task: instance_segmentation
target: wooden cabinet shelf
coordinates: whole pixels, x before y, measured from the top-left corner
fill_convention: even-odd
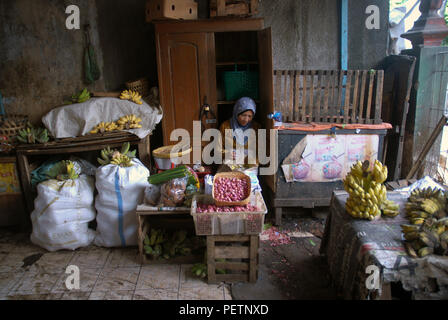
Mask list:
[[[204,125],[205,129],[212,128],[218,128],[220,124],[231,117],[231,107],[236,101],[224,101],[224,88],[222,78],[223,72],[232,70],[232,66],[237,65],[239,70],[246,69],[259,71],[259,90],[260,94],[257,113],[262,121],[261,125],[267,129],[271,124],[267,120],[266,114],[273,112],[273,84],[272,77],[273,73],[271,29],[264,27],[264,19],[216,19],[192,21],[155,22],[157,58],[159,79],[160,101],[164,111],[164,116],[162,120],[163,140],[165,145],[171,144],[169,139],[172,131],[176,128],[186,129],[193,136],[193,121],[199,120],[201,107],[207,103],[217,118],[217,122]]]
[[[236,103],[236,99],[235,101],[217,101],[217,105],[234,105]],[[254,100],[258,105],[260,102],[260,100]]]
[[[231,61],[229,62],[216,62],[216,66],[225,66],[242,65],[258,65],[258,61],[237,61],[233,62]]]

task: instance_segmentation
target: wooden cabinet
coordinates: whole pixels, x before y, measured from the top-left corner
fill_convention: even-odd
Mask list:
[[[216,128],[232,115],[234,101],[225,101],[223,93],[223,85],[221,80],[223,72],[234,70],[235,66],[259,71],[259,99],[257,99],[257,111],[256,120],[266,128],[271,124],[267,119],[267,114],[273,111],[273,95],[272,76],[273,72],[270,28],[264,29],[264,19],[212,19],[208,20],[184,21],[163,21],[155,23],[160,99],[164,114],[162,122],[163,130],[163,140],[165,145],[176,143],[169,140],[172,130],[179,128],[186,129],[193,137],[193,121],[199,121],[201,109],[206,102],[215,116],[203,122],[203,128]]]

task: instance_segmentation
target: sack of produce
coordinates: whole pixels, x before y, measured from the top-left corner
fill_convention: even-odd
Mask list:
[[[97,160],[103,165],[96,170],[96,186],[98,193],[95,202],[95,206],[97,210],[97,233],[94,242],[96,246],[113,247],[118,247],[133,246],[137,245],[137,232],[138,224],[136,214],[136,207],[143,202],[145,189],[148,185],[149,170],[137,159],[133,158],[135,155],[135,151],[129,153],[129,144],[125,143],[120,153],[120,151],[107,148],[101,151],[102,158]]]
[[[50,251],[55,251],[64,249],[71,250],[90,245],[93,240],[95,235],[94,231],[88,228],[88,222],[95,220],[94,195],[94,179],[86,175],[78,175],[74,168],[74,163],[70,161],[62,161],[66,172],[62,172],[58,175],[58,179],[52,179],[39,183],[37,187],[38,195],[35,201],[35,210],[31,213],[32,227],[31,242]]]

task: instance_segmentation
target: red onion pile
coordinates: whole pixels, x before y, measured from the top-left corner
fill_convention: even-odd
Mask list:
[[[219,201],[230,202],[241,201],[247,198],[248,196],[247,192],[248,188],[248,181],[243,179],[233,178],[215,178],[214,193],[214,198]]]
[[[254,212],[259,211],[258,207],[248,204],[244,206],[217,206],[213,204],[208,204],[198,203],[197,206],[196,212],[199,213],[206,213],[221,212],[225,213],[238,212]]]

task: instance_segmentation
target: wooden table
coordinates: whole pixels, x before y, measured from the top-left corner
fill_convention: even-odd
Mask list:
[[[136,212],[138,224],[138,242],[140,261],[141,264],[191,264],[203,262],[203,254],[198,255],[180,256],[168,259],[150,260],[144,252],[143,243],[146,234],[153,228],[157,229],[176,230],[187,230],[190,235],[194,235],[194,224],[192,216],[190,214],[190,207],[154,207],[143,204],[138,206]]]
[[[448,272],[448,256],[430,255],[416,259],[409,256],[405,249],[400,225],[409,223],[404,207],[408,197],[398,192],[388,192],[388,199],[394,201],[400,205],[400,214],[393,218],[383,216],[377,220],[371,221],[353,218],[345,211],[345,204],[349,194],[344,191],[335,191],[332,198],[329,215],[327,219],[320,249],[321,254],[326,255],[333,284],[345,299],[363,300],[368,298],[373,299],[391,299],[391,283],[400,284],[405,290],[412,292],[413,299],[448,299],[448,280],[446,276]],[[373,273],[366,268],[370,266],[379,270],[379,279],[378,288],[369,289],[366,282]]]
[[[124,142],[130,142],[130,145],[138,145],[138,156],[144,165],[150,168],[150,135],[142,139],[135,135],[127,132],[117,132],[107,134],[89,135],[81,137],[72,138],[58,139],[47,144],[19,145],[16,149],[17,162],[20,179],[25,200],[25,205],[27,214],[23,219],[22,227],[27,230],[30,226],[30,221],[29,216],[34,208],[34,201],[35,195],[32,188],[31,181],[31,173],[33,170],[30,163],[30,157],[39,155],[50,156],[100,150],[108,146],[112,148],[120,148]]]

